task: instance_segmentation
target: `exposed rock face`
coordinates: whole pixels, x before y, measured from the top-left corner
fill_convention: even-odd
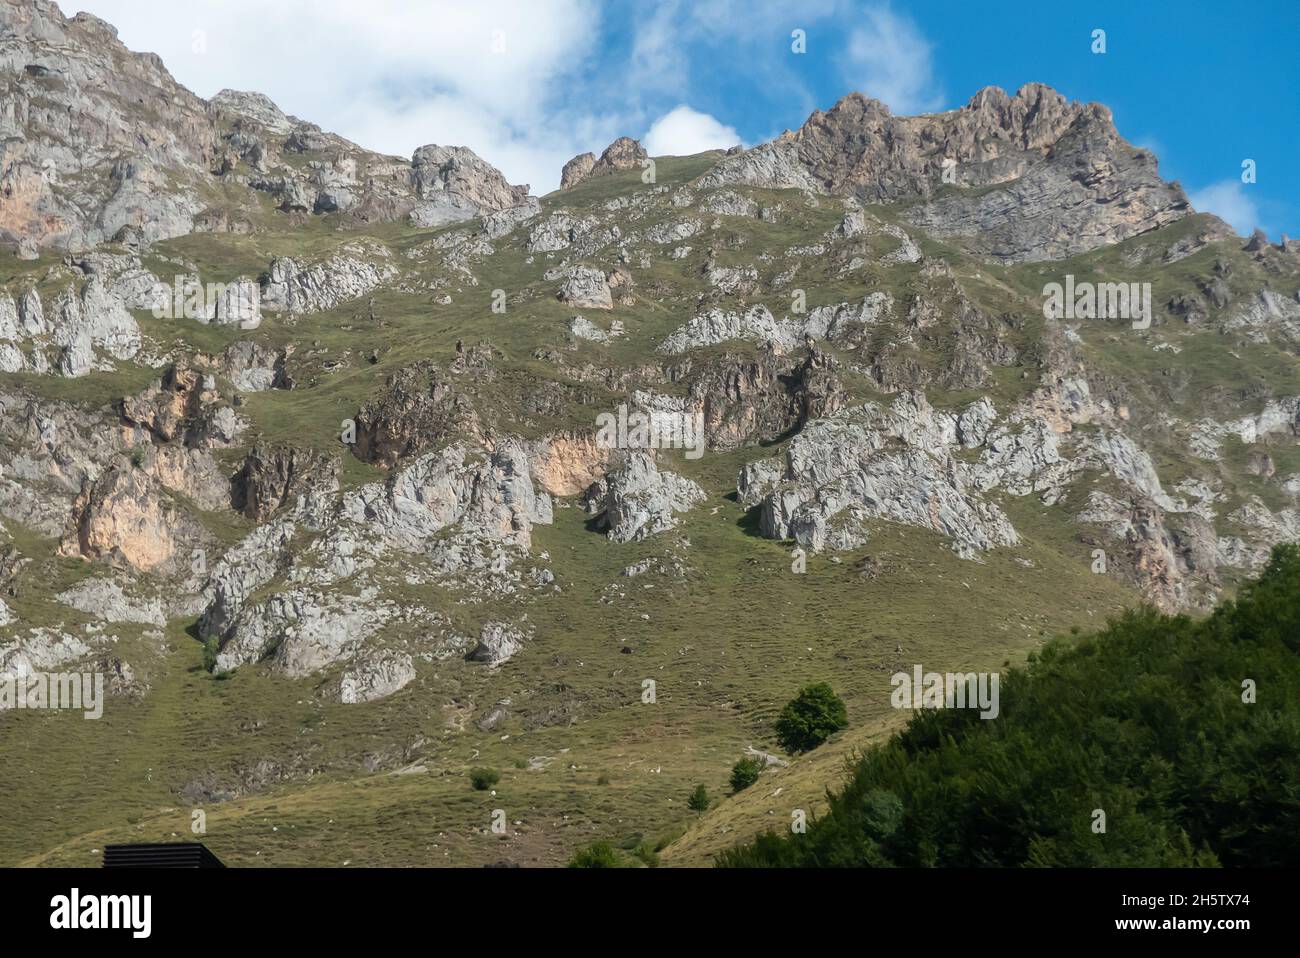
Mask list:
[[[213,567],[204,591],[205,607],[198,623],[199,633],[205,637],[227,635],[244,605],[253,593],[269,583],[289,566],[291,559],[289,548],[296,530],[295,525],[287,519],[279,519],[259,527],[223,555]]]
[[[111,360],[131,360],[143,345],[139,326],[129,310],[149,305],[149,293],[156,281],[153,276],[139,269],[107,273],[86,262],[79,264],[89,277],[79,290],[70,282],[52,303],[48,321],[39,295],[34,287],[23,294],[16,308],[8,290],[0,290],[0,372],[48,372],[49,365],[44,357],[47,344],[57,350],[57,372],[68,377],[84,376],[96,368],[111,368]],[[24,358],[23,349],[30,350],[30,358]]]
[[[529,252],[554,252],[574,246],[585,249],[589,242],[599,229],[599,221],[593,217],[579,217],[563,212],[550,214],[530,229],[527,247]]]
[[[592,153],[580,154],[566,163],[562,171],[561,189],[567,189],[591,177],[620,170],[640,169],[643,161],[649,156],[639,142],[631,138],[624,136],[613,141],[603,152],[600,158],[596,159]]]
[[[624,136],[616,139],[607,147],[593,168],[593,173],[599,173],[605,170],[623,170],[640,168],[641,162],[649,156],[640,143],[634,139]]]
[[[1283,296],[1273,290],[1263,289],[1254,300],[1245,304],[1223,323],[1226,330],[1247,330],[1256,342],[1268,342],[1267,332],[1275,331],[1283,342],[1300,343],[1300,302]]]
[[[791,364],[769,351],[757,360],[725,358],[720,364],[711,366],[691,382],[689,396],[693,406],[701,410],[709,448],[729,449],[755,442],[775,440],[802,428],[805,423],[834,413],[843,403],[843,390],[835,373],[833,359],[815,348],[801,361]]]
[[[307,589],[294,589],[273,596],[263,603],[244,607],[235,618],[228,637],[217,657],[216,668],[223,671],[270,658],[273,670],[292,678],[305,677],[355,655],[364,644],[393,614],[386,604],[375,602],[373,596],[348,596],[321,593]]]
[[[268,96],[259,93],[222,89],[208,103],[209,111],[220,117],[235,120],[249,120],[274,136],[289,137],[297,125],[295,121],[285,115]]]
[[[1201,604],[1205,585],[1218,585],[1216,569],[1220,563],[1219,548],[1211,524],[1199,516],[1189,515],[1174,523],[1162,508],[1149,497],[1138,495],[1124,503],[1102,492],[1092,492],[1080,521],[1103,525],[1118,548],[1111,548],[1108,560],[1109,569],[1126,577],[1160,608],[1170,612]]]
[[[165,618],[161,603],[157,597],[137,600],[128,595],[117,582],[110,579],[88,579],[57,596],[60,601],[80,611],[90,614],[103,621],[113,623],[142,623],[159,626],[165,625]]]
[[[760,211],[755,200],[731,190],[722,189],[709,192],[698,206],[702,211],[716,214],[743,217],[756,217]]]
[[[394,694],[415,679],[416,673],[411,657],[407,654],[389,652],[366,657],[345,671],[340,681],[340,701],[345,704],[357,704],[373,701]]]
[[[398,270],[384,260],[388,251],[374,243],[335,254],[326,261],[309,267],[284,257],[273,260],[262,290],[261,301],[264,306],[292,314],[317,312],[365,295],[394,276]]]
[[[777,320],[764,305],[755,306],[742,313],[730,312],[716,308],[706,311],[669,336],[658,348],[661,353],[675,354],[702,347],[735,340],[746,340],[769,343],[783,351],[789,351],[808,341],[833,340],[849,335],[857,328],[875,324],[892,309],[893,301],[888,293],[879,292],[870,294],[859,304],[845,304],[817,307],[805,315]]]
[[[260,287],[251,278],[243,277],[224,285],[212,306],[212,316],[210,322],[219,325],[236,325],[245,330],[257,329],[262,321],[260,297],[261,293]]]
[[[764,536],[791,539],[814,551],[830,548],[852,548],[867,540],[862,524],[866,518],[879,518],[932,529],[949,538],[958,554],[973,558],[978,551],[1015,543],[1019,540],[1004,512],[978,494],[984,482],[947,451],[956,441],[956,417],[936,416],[922,395],[912,394],[900,397],[888,412],[871,403],[810,424],[792,441],[783,460],[752,463],[741,472],[738,487],[743,502],[761,505],[760,520]]]
[[[350,492],[337,504],[329,497],[298,504],[292,514],[263,525],[227,554],[213,570],[199,624],[200,633],[220,637],[219,670],[266,660],[272,671],[293,677],[315,674],[342,662],[351,663],[338,688],[344,701],[363,701],[398,689],[412,678],[410,663],[401,653],[373,655],[372,640],[387,624],[428,620],[428,610],[394,605],[365,582],[378,559],[421,555],[431,568],[445,574],[493,568],[504,572],[512,556],[528,553],[532,524],[551,521],[550,498],[535,491],[523,447],[505,442],[489,455],[457,445],[417,458],[385,483],[373,483]],[[287,585],[270,598],[253,604],[251,596],[280,577]],[[487,661],[501,662],[514,650],[493,640]]]
[[[7,291],[0,291],[0,341],[11,342],[18,341],[21,337],[18,309]]]
[[[169,367],[158,381],[135,396],[126,397],[121,401],[120,410],[123,422],[131,431],[131,440],[136,444],[149,441],[164,444],[176,442],[192,448],[205,449],[230,445],[244,428],[231,407],[221,404],[214,379],[181,361]]]
[[[412,158],[412,173],[414,185],[419,202],[410,214],[414,225],[425,227],[437,226],[516,206],[527,201],[529,186],[510,186],[500,172],[485,162],[468,148],[430,145],[419,148]]]
[[[1126,144],[1115,131],[1109,111],[1100,105],[1072,103],[1042,84],[1027,84],[1013,97],[992,86],[981,91],[963,108],[945,113],[897,118],[882,103],[854,93],[844,98],[830,111],[814,113],[799,131],[722,161],[700,181],[703,186],[734,184],[818,190],[882,203],[924,197],[906,213],[913,224],[936,236],[960,238],[981,251],[1007,261],[1057,259],[1094,249],[1165,225],[1192,212],[1183,190],[1158,178],[1154,156]],[[957,189],[942,192],[946,161]]]
[[[244,340],[230,345],[216,362],[217,367],[230,379],[235,389],[246,392],[257,392],[270,389],[292,389],[293,381],[286,369],[286,362],[295,350],[292,344],[282,349],[271,349],[255,342]]]
[[[581,315],[570,318],[569,331],[575,338],[595,342],[604,343],[623,334],[624,330],[622,322],[618,320],[611,322],[609,331],[603,329]]]
[[[522,198],[516,205],[483,216],[482,230],[488,239],[497,239],[508,235],[521,225],[536,217],[540,212],[540,202],[537,197],[529,195]]]
[[[593,153],[587,152],[574,157],[565,164],[562,170],[560,189],[567,189],[588,178],[591,174],[597,160]]]
[[[613,309],[613,295],[603,270],[587,266],[574,266],[567,271],[564,282],[558,294],[559,299],[569,305],[578,308]]]
[[[46,332],[42,302],[37,290],[33,287],[24,294],[19,305],[19,314],[23,331],[30,336],[42,335]]]
[[[1015,496],[1038,495],[1045,504],[1061,501],[1080,472],[1096,470],[1124,491],[1124,499],[1094,489],[1078,517],[1084,542],[1104,545],[1113,571],[1139,588],[1152,602],[1170,611],[1207,605],[1219,585],[1220,569],[1258,569],[1268,557],[1265,543],[1300,539],[1300,514],[1287,509],[1272,513],[1258,501],[1233,513],[1233,522],[1250,533],[1247,537],[1216,536],[1210,504],[1216,497],[1203,483],[1184,482],[1178,490],[1200,500],[1192,505],[1164,490],[1150,456],[1126,434],[1104,427],[1118,418],[1112,405],[1091,396],[1085,380],[1065,380],[1050,388],[1046,386],[1003,419],[986,397],[955,413],[934,411],[919,392],[903,392],[887,411],[871,403],[810,422],[792,441],[782,458],[748,463],[737,480],[741,501],[759,507],[760,530],[767,537],[792,539],[810,550],[855,548],[868,540],[867,519],[882,519],[932,529],[950,539],[955,552],[968,559],[996,546],[1016,545],[1018,537],[1004,513],[987,496],[996,489]],[[1087,529],[1104,530],[1100,539]]]
[[[491,667],[499,666],[510,659],[523,648],[524,636],[516,629],[510,625],[498,622],[490,622],[483,626],[478,644],[474,648],[467,657],[471,661],[483,663]]]
[[[673,473],[659,471],[651,455],[644,452],[628,453],[623,462],[587,491],[587,499],[594,503],[611,542],[626,542],[640,540],[675,527],[678,513],[684,513],[707,497],[696,483]]]
[[[206,103],[175,82],[156,55],[132,53],[121,44],[113,27],[85,13],[66,20],[50,0],[4,0],[0,5],[0,64],[8,107],[0,118],[0,175],[6,202],[0,212],[0,239],[26,244],[29,257],[40,245],[79,249],[110,240],[129,229],[146,243],[199,230],[243,231],[262,215],[253,191],[269,193],[284,214],[345,216],[352,222],[393,221],[409,215],[425,226],[512,207],[525,199],[528,187],[511,187],[496,170],[463,147],[422,147],[409,162],[371,152],[283,113],[262,94],[223,90]],[[213,186],[222,187],[229,206],[208,207]]]
[[[356,439],[352,452],[361,460],[391,468],[402,458],[415,455],[453,435],[477,435],[479,431],[477,417],[470,403],[432,362],[422,361],[400,369],[388,378],[382,398],[364,404],[356,416]]]
[[[62,537],[74,502],[86,483],[100,476],[105,465],[126,451],[115,414],[62,403],[35,400],[25,395],[0,392],[0,450],[0,515],[34,529],[47,538]]]
[[[66,20],[56,5],[48,0],[5,0],[0,5],[0,65],[8,107],[0,120],[0,161],[6,198],[0,218],[0,235],[14,241],[24,237],[39,245],[82,247],[110,239],[126,224],[139,226],[149,240],[187,233],[202,205],[195,190],[184,181],[207,170],[218,152],[217,137],[202,101],[176,84],[155,55],[131,53],[118,41],[115,28],[85,13]],[[151,136],[141,137],[144,104],[149,103]],[[169,171],[185,172],[173,182]]]
[[[317,451],[258,443],[249,453],[243,466],[232,481],[232,506],[253,520],[264,521],[285,505],[293,503],[302,496],[328,496],[338,491],[337,461]]]
[[[57,628],[33,628],[18,640],[0,646],[0,680],[13,676],[29,675],[36,672],[55,670],[68,663],[84,660],[94,651],[89,643]]]
[[[200,542],[203,534],[196,524],[168,504],[158,484],[143,470],[127,465],[117,465],[94,482],[87,482],[74,505],[69,530],[60,549],[61,554],[106,559],[143,571],[173,571],[178,562],[178,553],[186,544]]]
[[[568,433],[549,437],[538,444],[537,450],[530,455],[534,478],[549,495],[566,497],[581,493],[607,472],[610,450],[598,447],[594,436]]]
[[[383,483],[369,484],[344,496],[340,509],[344,518],[378,534],[386,546],[417,553],[432,548],[436,560],[447,568],[485,560],[504,549],[528,550],[533,523],[550,524],[552,517],[550,498],[535,491],[525,448],[505,442],[487,455],[459,443],[418,457]],[[436,535],[453,525],[457,533],[433,543]]]

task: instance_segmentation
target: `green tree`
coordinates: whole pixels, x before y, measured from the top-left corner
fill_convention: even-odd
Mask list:
[[[762,766],[755,758],[745,757],[736,762],[731,771],[730,782],[733,793],[738,793],[756,782],[759,776]]]
[[[784,707],[776,722],[776,735],[781,746],[790,753],[801,753],[816,748],[832,734],[848,726],[847,712],[843,702],[827,683],[818,683],[806,687]]]
[[[702,813],[709,808],[710,802],[705,785],[699,784],[689,796],[687,804],[691,810]]]

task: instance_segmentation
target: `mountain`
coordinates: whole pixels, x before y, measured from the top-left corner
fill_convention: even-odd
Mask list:
[[[228,864],[559,864],[596,839],[664,845],[696,820],[685,801],[700,782],[716,795],[742,754],[776,759],[701,845],[734,844],[768,828],[795,791],[821,796],[840,763],[778,755],[771,721],[800,687],[827,680],[849,707],[845,741],[864,742],[901,726],[888,677],[900,669],[984,671],[1023,661],[1049,639],[1142,604],[1199,616],[1264,569],[1276,544],[1300,541],[1300,250],[1237,236],[1158,175],[1154,156],[1122,141],[1104,106],[1072,103],[1044,86],[982,91],[958,111],[905,118],[856,93],[769,144],[686,157],[651,157],[630,137],[566,164],[561,191],[535,198],[464,146],[423,146],[410,160],[381,156],[289,116],[260,94],[224,92],[205,102],[177,85],[156,57],[126,51],[108,24],[42,2],[2,0],[3,132],[0,233],[15,254],[0,261],[0,685],[37,672],[95,671],[106,678],[102,719],[19,710],[0,727],[0,760],[18,771],[0,837],[0,863],[86,864],[103,842],[163,839],[208,814],[207,844]],[[491,790],[474,788],[472,770],[498,772]]]
[[[0,238],[20,243],[27,255],[40,246],[82,250],[136,231],[149,241],[200,232],[247,232],[266,222],[270,210],[282,211],[292,223],[309,214],[342,213],[350,223],[380,223],[408,218],[429,226],[464,219],[518,204],[529,190],[508,185],[501,174],[466,148],[422,146],[410,160],[376,154],[283,113],[264,95],[226,90],[205,102],[175,82],[157,55],[132,53],[119,41],[114,27],[86,13],[66,19],[51,0],[4,0],[0,8],[0,70],[3,74],[2,152],[4,213],[0,221]]]

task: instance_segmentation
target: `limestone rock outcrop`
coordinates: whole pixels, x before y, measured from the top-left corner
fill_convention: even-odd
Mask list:
[[[678,523],[678,516],[706,499],[706,495],[696,483],[675,473],[659,470],[652,456],[646,452],[628,452],[624,460],[588,490],[585,496],[596,504],[598,523],[606,529],[609,540],[613,542],[637,541],[674,528]]]
[[[1043,84],[1027,84],[1012,97],[996,87],[985,88],[961,109],[912,117],[894,116],[884,104],[857,93],[845,97],[827,112],[815,112],[799,130],[721,161],[699,181],[702,186],[745,185],[822,191],[875,203],[919,199],[905,214],[912,224],[936,236],[958,238],[977,250],[1009,262],[1061,259],[1158,228],[1189,214],[1192,209],[1182,188],[1159,179],[1154,156],[1122,141],[1105,106],[1073,103]]]
[[[616,139],[604,150],[598,160],[592,153],[582,153],[566,163],[562,171],[561,182],[561,189],[568,189],[594,176],[621,170],[640,169],[643,161],[649,156],[639,142],[629,137],[623,136]]]

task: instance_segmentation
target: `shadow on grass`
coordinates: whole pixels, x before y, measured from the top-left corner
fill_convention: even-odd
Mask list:
[[[737,521],[737,526],[747,535],[758,538],[763,538],[761,531],[761,505],[756,505],[745,512]]]

